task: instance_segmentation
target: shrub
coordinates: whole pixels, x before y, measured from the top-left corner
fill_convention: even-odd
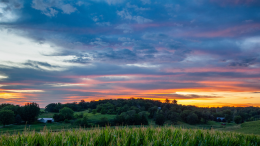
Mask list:
[[[187,119],[187,123],[192,124],[196,124],[200,121],[198,121],[198,116],[194,113],[192,113],[188,115]]]
[[[240,124],[242,121],[242,117],[240,116],[235,116],[234,121],[236,124]]]
[[[169,118],[172,123],[177,124],[178,120],[180,120],[180,115],[178,113],[174,112],[172,112],[171,114],[170,112]]]
[[[165,118],[163,114],[159,114],[156,116],[155,123],[158,125],[163,125],[165,122]]]
[[[64,123],[70,123],[70,122],[67,118],[66,120],[65,118]]]
[[[64,119],[68,119],[69,120],[73,118],[74,111],[71,109],[67,107],[62,108],[59,112],[60,116],[64,117],[62,118]]]
[[[21,125],[22,120],[21,116],[18,114],[17,114],[15,118],[15,123],[19,125],[20,123]]]
[[[14,112],[10,110],[1,110],[0,113],[0,121],[3,125],[5,128],[5,125],[9,124],[13,124],[15,120],[14,116]]]
[[[97,110],[95,108],[93,111],[92,109],[92,114],[94,114],[94,116],[97,112]]]
[[[98,125],[103,127],[109,125],[109,121],[107,117],[101,117],[98,123]]]
[[[40,109],[38,104],[36,103],[26,103],[24,107],[21,108],[21,116],[23,120],[28,122],[31,123],[37,120],[37,118],[40,113]]]
[[[64,117],[59,114],[54,114],[53,118],[55,122],[58,122],[66,120],[64,118]]]

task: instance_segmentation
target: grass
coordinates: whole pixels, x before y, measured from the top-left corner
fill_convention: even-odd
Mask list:
[[[117,115],[112,115],[106,114],[96,113],[95,115],[91,113],[88,113],[88,110],[85,111],[77,112],[74,113],[77,114],[84,113],[82,114],[87,115],[88,119],[89,119],[90,123],[94,123],[98,121],[99,120],[101,119],[99,118],[105,117],[109,119],[110,120],[114,119],[116,116]]]
[[[180,122],[179,121],[177,125],[172,125],[177,128],[190,129],[200,129],[209,130],[213,128],[213,129],[221,131],[228,131],[246,134],[255,134],[260,135],[260,121],[247,122],[240,125],[238,125],[234,123],[227,123],[227,125],[222,127],[221,123],[213,121],[210,121],[206,124],[190,125],[186,123]],[[46,124],[40,123],[36,123],[38,124],[26,125],[28,126],[22,125],[13,125],[7,126],[4,128],[0,128],[0,133],[15,133],[24,131],[25,129],[33,131],[34,130],[37,132],[42,131],[44,127],[50,130],[57,131],[63,130],[66,129],[73,129],[78,128],[78,126],[74,126],[69,123],[70,124],[62,123],[50,123]],[[88,116],[89,120],[89,123],[93,123],[97,122],[100,118],[105,117],[109,119],[109,120],[113,119],[116,115],[111,115],[105,114],[103,115],[99,113],[95,114],[90,113],[86,110],[87,111],[75,112],[75,114],[79,114],[82,113]],[[39,116],[39,118],[52,118],[55,113],[44,113]],[[149,125],[152,126],[156,126],[153,120],[149,119]],[[137,126],[128,126],[132,128],[137,127],[143,127],[141,126],[135,125]],[[170,122],[167,122],[166,125],[171,126],[172,126]]]
[[[77,114],[84,113],[82,114],[87,115],[90,123],[94,123],[98,121],[100,118],[105,117],[109,119],[110,120],[114,119],[116,115],[112,115],[97,113],[95,115],[91,113],[88,113],[88,110],[84,110],[86,111],[76,112],[73,114]],[[44,113],[40,115],[39,114],[39,118],[52,118],[55,113],[49,112],[48,113]]]
[[[118,127],[112,128],[108,127],[106,128],[97,128],[89,130],[80,129],[67,131],[57,132],[41,131],[43,132],[29,132],[25,131],[24,133],[16,135],[12,135],[4,134],[0,137],[0,145],[22,145],[35,146],[33,145],[50,146],[76,146],[80,145],[85,146],[110,146],[114,145],[131,146],[147,145],[160,146],[164,145],[168,146],[172,145],[185,146],[202,146],[206,145],[215,146],[256,146],[260,145],[260,137],[255,135],[247,135],[227,132],[223,132],[211,130],[190,130],[172,127],[142,127],[138,128]]]
[[[47,112],[49,113],[46,113],[40,114],[38,118],[53,118],[53,115],[56,113]]]
[[[58,131],[66,129],[78,128],[78,126],[72,125],[69,123],[33,123],[35,124],[25,125],[11,125],[7,126],[4,128],[0,128],[0,133],[15,133],[24,131],[25,129],[33,131],[34,130],[38,132],[42,130],[43,130],[44,127],[51,130],[56,131]],[[88,119],[89,123],[94,123],[99,122],[97,121],[101,119],[99,118],[105,117],[109,119],[109,120],[114,119],[115,115],[102,114],[98,113],[94,115],[95,114],[90,113],[89,114],[87,110],[86,111],[76,112],[74,113],[77,114],[83,113],[83,114],[88,116]],[[52,118],[55,113],[50,112],[48,113],[44,113],[38,116],[40,117],[37,118]]]
[[[60,123],[45,123],[47,124],[41,123],[35,123],[37,124],[25,125],[11,125],[7,126],[4,128],[0,128],[0,133],[9,133],[11,134],[20,132],[20,133],[24,131],[36,131],[38,132],[42,130],[47,127],[49,129],[54,131],[58,131],[66,129],[78,128],[78,126],[74,126],[70,124]]]
[[[231,127],[227,128],[226,131],[230,131],[239,133],[250,134],[255,134],[260,135],[260,121],[252,121],[250,122],[246,122],[240,125],[238,125]]]

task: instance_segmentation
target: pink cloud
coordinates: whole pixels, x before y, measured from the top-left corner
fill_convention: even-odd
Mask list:
[[[233,37],[238,35],[245,34],[251,32],[253,32],[257,30],[260,30],[260,24],[258,23],[254,23],[256,24],[251,24],[241,25],[225,28],[220,29],[211,31],[200,30],[198,31],[192,31],[176,34],[172,34],[175,36],[180,36],[197,37],[206,37],[210,38],[219,37]]]

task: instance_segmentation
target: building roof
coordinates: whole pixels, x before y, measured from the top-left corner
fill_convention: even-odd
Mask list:
[[[53,120],[53,118],[38,118],[38,120],[42,120],[40,119],[47,120]]]

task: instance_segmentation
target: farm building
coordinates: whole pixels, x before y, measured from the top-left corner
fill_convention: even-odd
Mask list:
[[[221,122],[225,121],[225,117],[217,117],[216,119],[221,121]]]
[[[52,118],[38,118],[38,121],[44,123],[50,123],[54,122],[54,119]]]

